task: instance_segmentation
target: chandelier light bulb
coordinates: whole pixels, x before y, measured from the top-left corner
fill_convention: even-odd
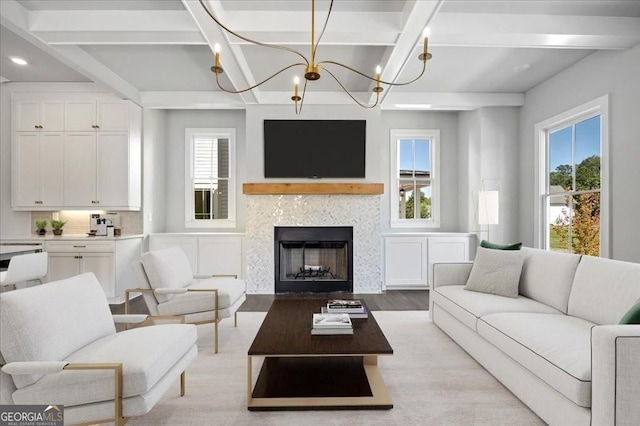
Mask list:
[[[221,50],[221,47],[219,43],[215,43],[214,46],[214,53],[219,54]]]
[[[376,71],[375,71],[377,76],[379,76],[380,75],[382,70],[380,65],[379,65],[377,66],[376,67]]]
[[[430,29],[429,27],[425,27],[425,29],[423,31],[423,38],[428,38],[430,35]]]
[[[296,87],[299,83],[299,77],[297,76],[295,76],[293,80],[295,86],[296,84]]]

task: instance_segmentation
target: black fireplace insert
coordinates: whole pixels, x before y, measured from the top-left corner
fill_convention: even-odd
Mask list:
[[[300,227],[274,227],[275,293],[306,293],[353,292],[353,227],[332,227],[328,226],[314,227],[298,226]]]

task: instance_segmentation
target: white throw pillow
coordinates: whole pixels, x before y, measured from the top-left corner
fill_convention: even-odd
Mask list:
[[[524,258],[520,251],[496,250],[479,247],[466,285],[463,289],[474,291],[499,295],[514,298],[518,297],[518,289]]]
[[[182,288],[192,283],[194,279],[192,271],[188,260],[182,249],[178,247],[173,247],[166,249],[151,251],[144,253],[141,258],[143,265],[151,286],[153,289],[166,288]],[[174,295],[159,294],[155,295],[159,303],[165,303],[171,299]]]

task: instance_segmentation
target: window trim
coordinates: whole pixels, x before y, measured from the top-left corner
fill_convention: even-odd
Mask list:
[[[600,257],[610,258],[610,178],[609,107],[609,94],[597,98],[540,122],[534,126],[535,153],[534,160],[534,247],[546,249],[546,231],[542,223],[548,216],[546,205],[543,201],[547,185],[548,174],[547,143],[547,133],[595,116],[600,115],[601,119],[601,174],[600,197]]]
[[[236,222],[236,128],[185,128],[185,224],[185,228],[236,228]],[[193,172],[194,150],[194,136],[203,135],[216,138],[227,138],[229,141],[229,153],[228,206],[227,219],[218,219],[196,220],[194,210]]]
[[[431,171],[430,181],[431,183],[431,219],[402,219],[398,218],[398,207],[400,200],[398,191],[390,190],[390,228],[437,228],[441,227],[440,220],[440,129],[391,129],[390,134],[390,174],[390,183],[389,188],[396,188],[399,170],[398,146],[397,141],[402,138],[421,139],[430,139]]]

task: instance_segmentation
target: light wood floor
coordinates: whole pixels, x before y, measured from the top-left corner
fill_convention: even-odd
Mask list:
[[[381,294],[355,294],[351,296],[356,299],[362,299],[371,311],[387,310],[385,311],[406,310],[428,310],[429,302],[429,290],[392,290],[390,291],[385,291]],[[244,304],[240,307],[239,311],[250,312],[266,312],[275,298],[301,297],[304,298],[337,298],[344,297],[344,294],[306,294],[284,295],[259,295],[249,294]],[[131,308],[133,313],[148,314],[148,311],[141,296],[132,301]],[[124,313],[124,304],[110,306],[113,314],[119,314]]]

